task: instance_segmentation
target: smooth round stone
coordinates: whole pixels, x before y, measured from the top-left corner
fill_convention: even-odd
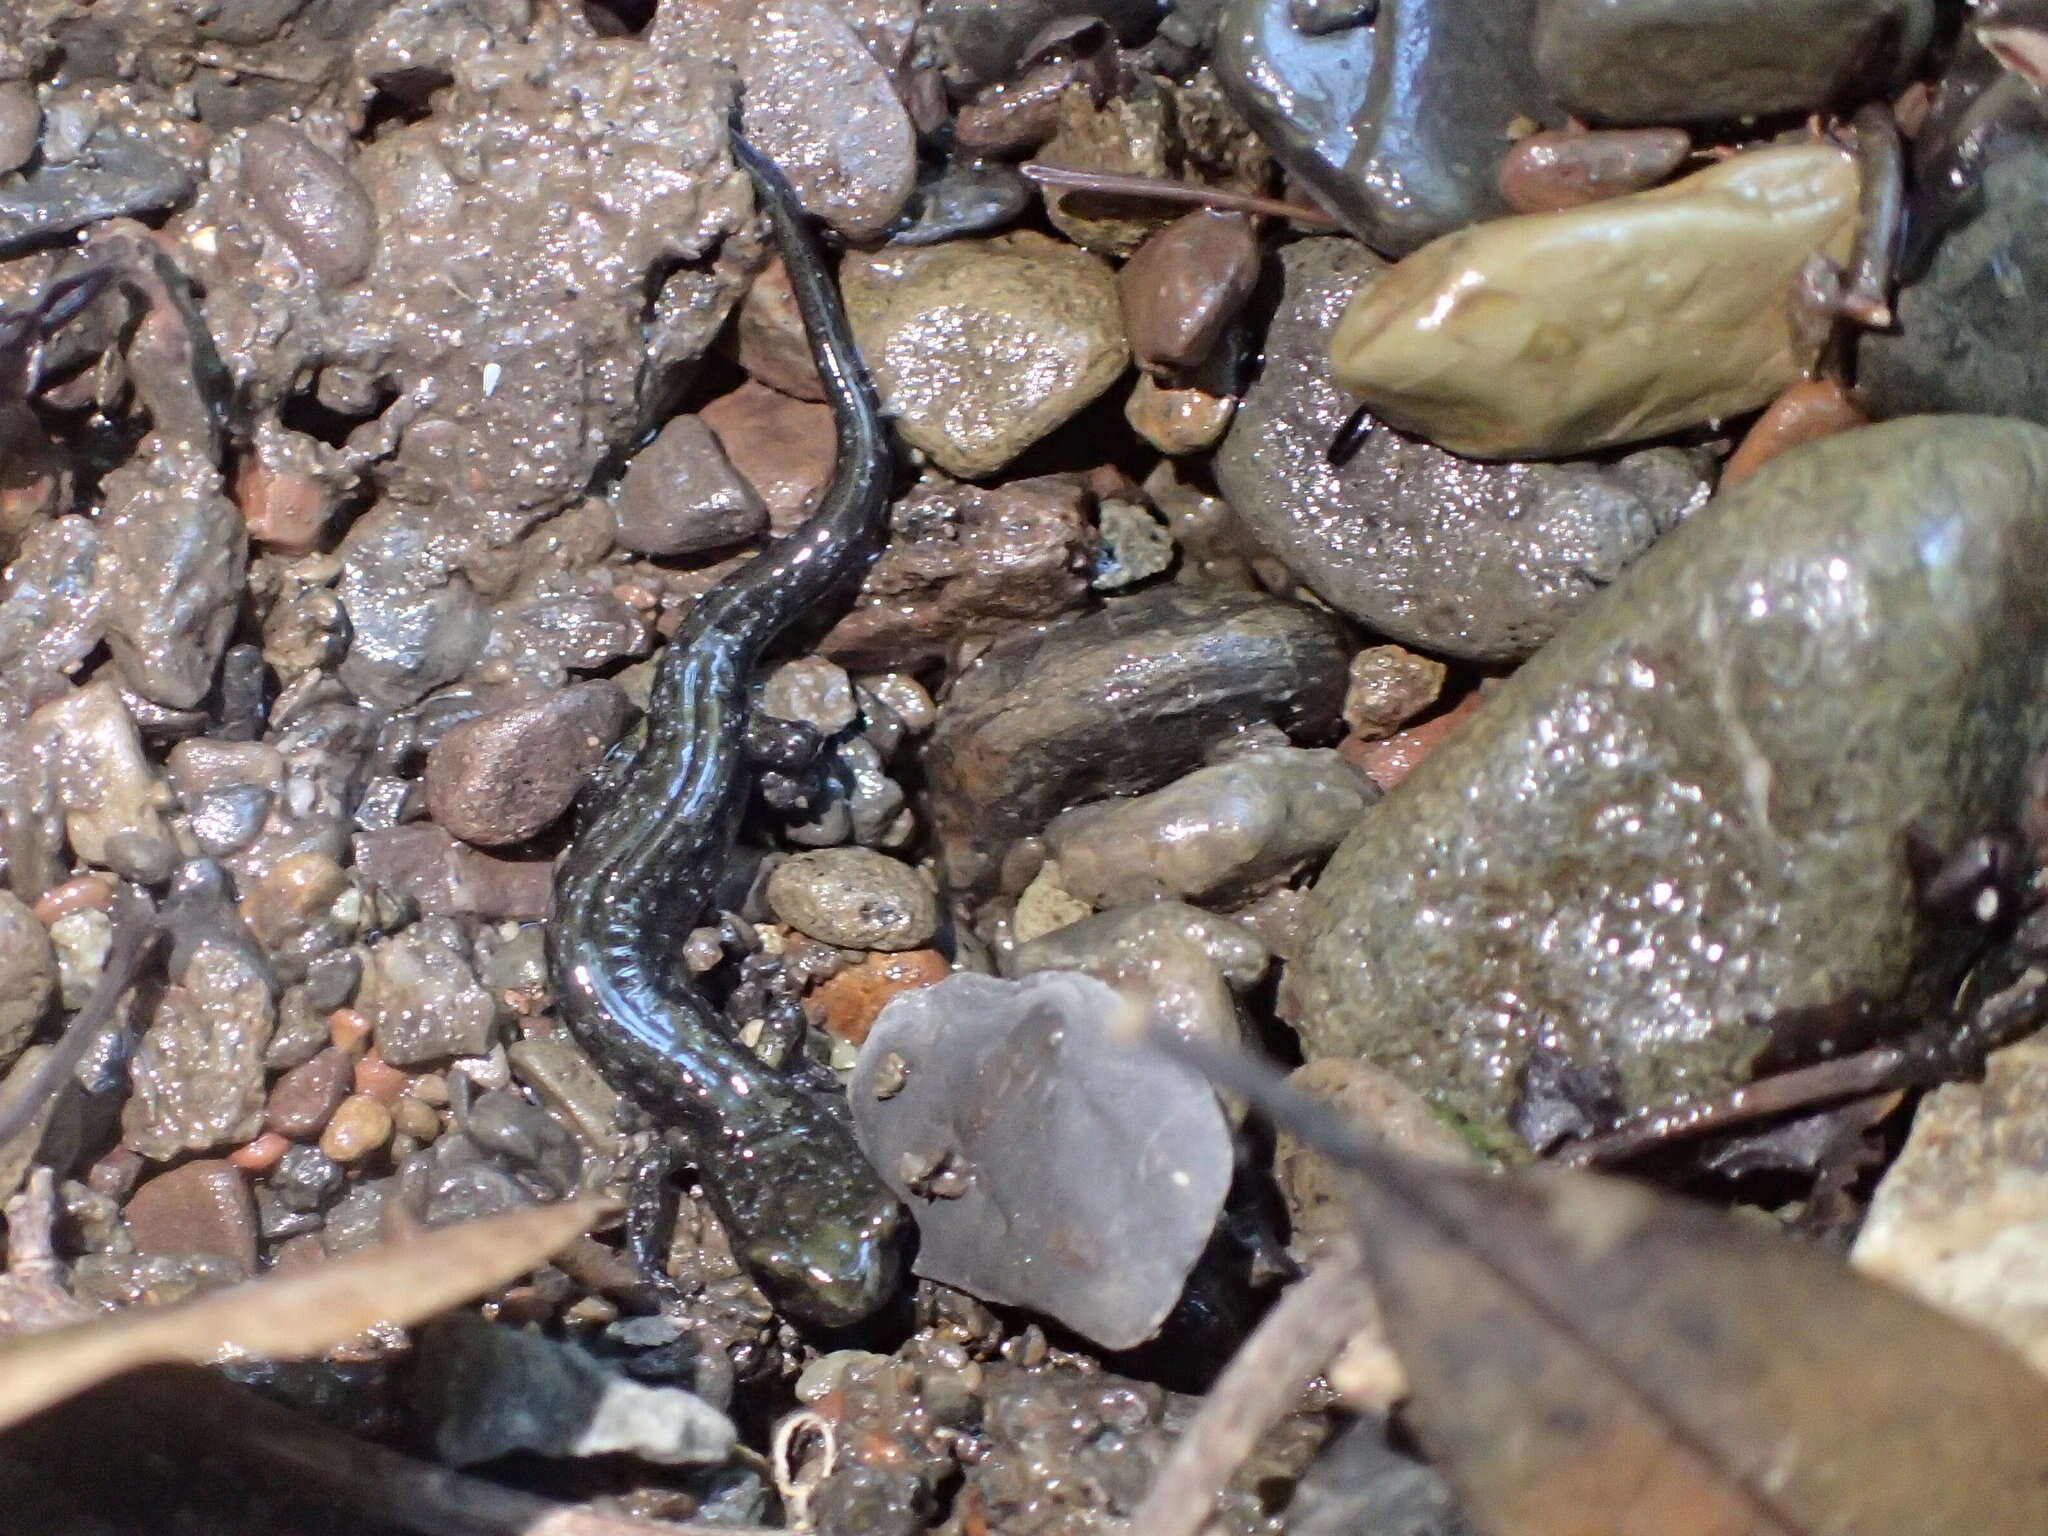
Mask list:
[[[847,949],[897,951],[919,948],[930,940],[938,928],[937,902],[931,888],[909,865],[862,847],[840,847],[801,853],[778,865],[767,882],[766,897],[776,916],[810,938]]]

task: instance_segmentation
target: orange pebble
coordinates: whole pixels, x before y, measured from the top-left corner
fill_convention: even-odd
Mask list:
[[[372,1030],[370,1021],[353,1008],[339,1008],[329,1015],[330,1039],[337,1048],[354,1053],[364,1049]]]
[[[1729,490],[1754,474],[1765,463],[1786,450],[1823,437],[1867,425],[1869,419],[1854,405],[1841,383],[1824,379],[1808,379],[1791,385],[1766,407],[1725,465],[1719,489]]]
[[[104,910],[110,905],[114,892],[111,882],[98,875],[86,874],[70,879],[50,889],[37,900],[32,910],[35,917],[47,927],[64,917],[78,911],[90,909]]]
[[[877,953],[827,979],[811,992],[809,999],[821,1013],[820,1026],[835,1037],[856,1045],[864,1041],[876,1017],[891,998],[902,992],[931,985],[949,975],[952,966],[936,950],[924,949],[897,953]]]
[[[358,1093],[365,1094],[387,1105],[395,1102],[411,1083],[410,1075],[386,1062],[373,1047],[369,1052],[356,1063],[354,1071],[354,1087]]]
[[[244,1172],[257,1173],[266,1171],[277,1163],[291,1144],[287,1138],[275,1132],[266,1131],[228,1155],[227,1161]]]

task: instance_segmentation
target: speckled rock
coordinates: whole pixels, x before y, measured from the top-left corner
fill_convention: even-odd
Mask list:
[[[1370,253],[1348,241],[1315,238],[1283,250],[1284,296],[1265,341],[1265,371],[1249,393],[1215,462],[1218,482],[1247,527],[1325,599],[1379,633],[1429,650],[1481,660],[1513,660],[1534,650],[1707,494],[1696,462],[1677,450],[1657,449],[1602,464],[1478,464],[1379,425],[1342,469],[1328,465],[1324,451],[1356,404],[1332,379],[1325,354],[1330,329],[1356,287],[1387,270]]]
[[[1044,837],[1068,890],[1098,908],[1169,898],[1228,905],[1327,856],[1380,796],[1376,787],[1332,750],[1284,747],[1248,751],[1196,771],[1153,793],[1069,809],[1047,826]]]
[[[952,474],[970,477],[992,474],[1096,398],[1123,373],[1128,361],[1112,273],[1103,261],[1052,238],[1026,231],[998,237],[849,257],[840,272],[846,303],[862,352],[902,436]]]
[[[1088,496],[1069,478],[1049,476],[1014,480],[986,487],[942,481],[924,483],[891,507],[892,537],[864,579],[854,606],[819,643],[819,650],[851,665],[874,667],[914,666],[944,658],[951,647],[1000,633],[1015,624],[1045,621],[1079,605],[1085,597],[1096,535],[1088,517]]]
[[[937,901],[932,889],[909,865],[864,847],[818,849],[796,855],[777,866],[768,879],[765,898],[777,917],[811,938],[847,949],[897,951],[917,948],[929,941],[938,927]]]
[[[1443,664],[1398,646],[1384,645],[1365,648],[1352,658],[1343,716],[1353,735],[1367,740],[1387,737],[1437,700],[1448,672]]]
[[[1833,106],[1894,81],[1920,57],[1934,28],[1933,0],[1541,0],[1533,54],[1542,78],[1566,107],[1589,120],[1649,123],[1737,118]]]
[[[1087,800],[1154,789],[1196,766],[1217,742],[1260,721],[1309,737],[1329,731],[1341,700],[1347,655],[1335,622],[1311,609],[1257,594],[1164,586],[1106,605],[1103,610],[999,641],[953,689],[926,753],[942,867],[955,891],[983,894],[995,883],[1008,844],[1036,833],[1061,809]]]
[[[371,510],[352,525],[341,547],[343,572],[338,589],[349,629],[349,648],[340,668],[341,679],[363,699],[394,709],[414,703],[434,688],[458,678],[479,655],[488,631],[488,616],[481,598],[450,556],[432,515],[421,509],[392,505]]]
[[[426,918],[371,946],[356,1005],[374,1026],[378,1051],[392,1065],[407,1066],[454,1056],[480,1056],[493,1044],[497,1006],[478,981],[455,924],[446,918]]]
[[[1554,457],[1646,439],[1755,408],[1806,373],[1825,335],[1795,303],[1803,271],[1817,253],[1841,267],[1848,259],[1854,234],[1858,177],[1852,158],[1833,146],[1808,143],[1741,154],[1670,185],[1564,211],[1494,220],[1441,238],[1359,289],[1330,334],[1330,362],[1336,379],[1387,422],[1457,453],[1479,458]]]
[[[1871,407],[1882,415],[1956,411],[2015,415],[2048,425],[2048,361],[2031,341],[2048,317],[2048,297],[2026,275],[2042,271],[2048,259],[2048,145],[2024,136],[2009,136],[1979,180],[1981,208],[1937,244],[1927,271],[1897,297],[1895,331],[1866,333],[1859,342],[1857,384]]]
[[[760,711],[779,720],[806,722],[827,738],[835,735],[853,724],[860,714],[850,677],[842,667],[816,656],[795,658],[773,668],[761,685],[756,702]]]
[[[427,803],[434,820],[453,834],[472,843],[495,846],[524,841],[559,819],[623,728],[631,710],[622,689],[607,679],[583,682],[543,699],[498,711],[454,727],[429,752],[425,777]]]
[[[633,458],[611,503],[618,539],[625,548],[656,555],[679,555],[720,548],[751,538],[768,528],[768,512],[760,497],[738,473],[701,417],[688,414],[675,417]]]
[[[63,820],[64,834],[79,859],[149,884],[166,878],[177,853],[164,814],[172,802],[169,792],[144,754],[136,724],[114,683],[100,680],[38,709],[28,720],[26,736]]]
[[[1483,1133],[1503,1138],[1517,1068],[1540,1036],[1586,1067],[1613,1064],[1632,1108],[1741,1081],[1772,1013],[1864,995],[1894,998],[1910,981],[1919,922],[1898,840],[1909,825],[1943,849],[2011,818],[2023,761],[2048,735],[2048,703],[2039,683],[2048,647],[2048,604],[2034,575],[2048,559],[2048,430],[2006,419],[1917,418],[1831,438],[1788,452],[1661,545],[1553,644],[1505,682],[1340,848],[1315,889],[1315,941],[1303,970],[1299,1022],[1311,1055],[1358,1054],[1398,1073]]]
[[[275,1020],[269,983],[246,946],[209,940],[195,948],[174,985],[165,989],[129,1066],[132,1093],[120,1112],[124,1145],[155,1162],[246,1142],[262,1130],[265,1095],[264,1054]]]
[[[57,975],[55,955],[45,928],[26,904],[10,893],[0,891],[0,1069],[12,1063],[28,1043],[55,997]]]
[[[1493,170],[1516,119],[1555,124],[1562,117],[1537,78],[1528,50],[1538,0],[1505,0],[1477,7],[1457,0],[1382,0],[1377,20],[1308,36],[1295,27],[1289,0],[1227,0],[1218,26],[1217,75],[1284,165],[1310,187],[1365,241],[1389,255],[1405,254],[1439,235],[1504,211]]]
[[[1851,1257],[1858,1268],[1909,1289],[1931,1304],[2003,1337],[2040,1369],[2048,1370],[2048,1043],[2034,1038],[1992,1053],[1982,1083],[1953,1083],[1940,1087],[1919,1104],[1906,1145],[1878,1185]]]
[[[1177,179],[1177,142],[1171,97],[1158,81],[1140,74],[1118,93],[1100,98],[1083,85],[1070,86],[1059,98],[1057,131],[1040,152],[1048,162],[1112,174]],[[1119,259],[1131,257],[1150,236],[1176,221],[1177,206],[1130,199],[1106,199],[1048,185],[1042,189],[1047,218],[1054,228],[1081,249]]]

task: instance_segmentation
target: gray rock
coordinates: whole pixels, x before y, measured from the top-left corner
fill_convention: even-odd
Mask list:
[[[756,706],[765,714],[781,720],[805,722],[825,737],[833,737],[853,724],[859,713],[849,676],[841,666],[814,656],[796,658],[774,668],[760,686]]]
[[[1259,594],[1168,586],[1155,588],[1034,633],[1013,634],[993,647],[957,685],[943,707],[926,755],[942,865],[952,888],[974,896],[994,886],[1008,844],[1039,832],[1061,809],[1093,799],[1150,790],[1197,766],[1216,743],[1254,723],[1273,723],[1294,734],[1316,736],[1331,729],[1344,691],[1347,653],[1336,623],[1315,610]]]
[[[23,1051],[44,1017],[56,992],[56,959],[47,932],[25,903],[10,893],[0,892],[0,1068],[6,1067]]]
[[[162,881],[171,871],[177,851],[164,815],[171,796],[143,751],[137,725],[113,682],[101,680],[42,706],[28,719],[25,737],[40,766],[48,793],[63,816],[64,835],[79,859],[147,884]]]
[[[144,698],[175,708],[193,708],[205,700],[229,637],[243,583],[248,541],[240,513],[220,492],[218,471],[188,448],[160,444],[155,452],[109,473],[106,480],[106,510],[98,521],[112,581],[106,613],[107,641],[124,681]]]
[[[1622,123],[1690,122],[1816,109],[1886,87],[1917,61],[1933,33],[1933,0],[1542,0],[1533,44],[1536,67],[1559,102],[1581,118]]]
[[[1465,460],[1376,423],[1353,459],[1340,469],[1327,464],[1325,450],[1356,404],[1331,378],[1326,352],[1329,331],[1357,286],[1387,270],[1371,253],[1348,241],[1316,238],[1283,250],[1284,295],[1267,337],[1263,374],[1250,390],[1216,461],[1218,483],[1252,533],[1327,601],[1382,634],[1429,650],[1477,660],[1514,660],[1531,653],[1658,538],[1704,500],[1708,491],[1693,456],[1674,449],[1650,449],[1609,462],[1483,463]]]
[[[1243,753],[1196,771],[1151,794],[1078,807],[1060,814],[1046,829],[1045,838],[1066,889],[1098,909],[1169,897],[1222,905],[1254,894],[1260,886],[1286,878],[1328,855],[1379,797],[1379,789],[1333,750],[1283,747]]]
[[[427,918],[372,946],[356,1004],[374,1025],[376,1044],[385,1061],[405,1067],[450,1057],[480,1055],[491,1047],[497,1018],[496,1003],[478,982],[455,923],[448,918]]]
[[[1163,522],[1147,508],[1135,502],[1113,499],[1102,502],[1098,510],[1100,538],[1095,571],[1089,584],[1097,591],[1118,591],[1135,585],[1167,570],[1173,563],[1175,548],[1172,534]]]
[[[1315,939],[1301,974],[1300,1024],[1310,1055],[1356,1054],[1387,1067],[1502,1144],[1517,1070],[1538,1038],[1585,1068],[1613,1067],[1633,1108],[1743,1081],[1769,1015],[1852,997],[1895,998],[1911,983],[1920,925],[1900,842],[1909,826],[1943,849],[2012,818],[2022,762],[2048,735],[2048,604],[2036,575],[2048,560],[2048,430],[1994,418],[1920,418],[1843,434],[1788,452],[1660,546],[1563,635],[1499,687],[1339,849],[1315,890]]]
[[[1453,229],[1505,212],[1494,174],[1517,117],[1557,126],[1563,119],[1536,76],[1529,50],[1537,0],[1501,0],[1478,6],[1458,0],[1382,0],[1377,23],[1306,36],[1291,19],[1289,0],[1230,0],[1220,22],[1216,61],[1218,78],[1284,165],[1317,191],[1360,238],[1389,255],[1402,255]]]
[[[1164,0],[930,0],[924,20],[937,39],[951,75],[961,86],[977,86],[1006,78],[1018,63],[1025,47],[1047,24],[1076,15],[1101,17],[1127,45],[1143,41],[1168,8]]]
[[[759,535],[768,527],[768,510],[757,493],[734,468],[716,438],[698,415],[675,416],[631,461],[611,505],[619,542],[627,548],[654,555],[680,555],[725,547]]]
[[[1261,938],[1240,923],[1176,901],[1157,901],[1101,913],[1081,920],[1018,947],[1007,957],[1006,974],[1017,976],[1040,970],[1077,970],[1099,975],[1098,967],[1134,959],[1141,963],[1166,946],[1185,943],[1194,947],[1238,991],[1254,985],[1263,977],[1272,956]]]
[[[436,538],[432,515],[424,509],[393,505],[370,511],[352,526],[342,545],[343,574],[338,589],[351,633],[348,652],[340,667],[341,680],[367,701],[393,709],[413,704],[438,685],[457,679],[480,654],[488,629],[488,613],[465,575],[455,568]]]
[[[859,1146],[910,1208],[920,1228],[917,1273],[987,1299],[1042,1310],[1110,1348],[1132,1347],[1151,1336],[1169,1312],[1213,1228],[1231,1177],[1232,1144],[1213,1092],[1201,1077],[1155,1053],[1131,1049],[1114,1032],[1122,1004],[1116,992],[1091,977],[1048,971],[1015,982],[963,973],[891,1000],[862,1046],[850,1092]]]
[[[2048,357],[2035,342],[2048,319],[2048,290],[2035,276],[2048,270],[2048,145],[2036,140],[2006,140],[2003,156],[1986,168],[1981,177],[1981,211],[1949,232],[1935,250],[1927,272],[1898,296],[1896,331],[1865,333],[1858,346],[1858,386],[1875,412],[1884,416],[1925,412],[1975,412],[2017,416],[2048,424]]]
[[[767,901],[777,917],[813,939],[848,949],[895,951],[914,949],[929,941],[939,923],[936,895],[914,869],[898,860],[864,847],[822,848],[796,855],[777,866],[766,883]]]
[[[723,1413],[679,1387],[647,1387],[607,1368],[576,1346],[487,1322],[470,1312],[454,1312],[431,1323],[422,1331],[412,1387],[416,1404],[431,1425],[436,1456],[449,1465],[468,1466],[522,1450],[549,1456],[591,1456],[622,1452],[663,1465],[715,1464],[724,1461],[737,1443],[737,1431]]]

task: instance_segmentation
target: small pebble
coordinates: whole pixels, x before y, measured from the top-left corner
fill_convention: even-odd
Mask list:
[[[1195,368],[1210,353],[1249,298],[1259,272],[1261,251],[1250,215],[1203,209],[1187,214],[1148,238],[1117,275],[1117,292],[1127,338],[1138,363],[1156,374]]]
[[[466,842],[495,847],[527,840],[561,817],[626,724],[631,708],[621,688],[607,680],[595,680],[570,687],[536,702],[513,706],[460,724],[439,740],[428,756],[425,780],[428,807],[436,823]]]
[[[350,1052],[332,1046],[301,1065],[286,1071],[271,1085],[264,1118],[269,1130],[285,1137],[303,1140],[319,1134],[349,1091],[353,1062]]]
[[[919,949],[901,953],[871,955],[832,976],[812,990],[807,1000],[819,1013],[821,1027],[836,1038],[860,1045],[884,1006],[899,993],[934,984],[949,975],[953,966],[935,950]]]
[[[71,878],[45,892],[34,904],[33,913],[47,927],[75,912],[88,909],[105,911],[111,904],[114,893],[114,886],[103,877],[95,874],[85,874]]]
[[[105,965],[112,941],[112,924],[105,912],[88,906],[64,915],[50,925],[49,936],[55,951],[59,981],[59,1002],[64,1009],[75,1010],[86,1005]]]
[[[440,1072],[427,1072],[414,1077],[408,1093],[423,1103],[435,1107],[445,1107],[449,1102],[449,1090],[447,1078]]]
[[[122,1212],[139,1255],[209,1255],[229,1259],[251,1272],[255,1268],[257,1235],[254,1206],[244,1174],[226,1160],[198,1159],[181,1164],[139,1186]]]
[[[1386,737],[1434,703],[1441,691],[1448,671],[1442,663],[1395,645],[1369,647],[1353,657],[1341,715],[1356,737],[1373,741]]]
[[[908,864],[859,846],[817,850],[799,854],[779,865],[767,882],[766,897],[777,917],[811,938],[848,949],[898,951],[914,949],[928,943],[938,928],[938,907],[932,888]]]
[[[385,1061],[374,1047],[354,1064],[353,1083],[355,1093],[368,1095],[387,1105],[393,1103],[410,1085],[411,1079],[407,1073]]]
[[[824,737],[834,736],[854,723],[859,713],[848,672],[836,664],[816,656],[793,659],[774,668],[760,688],[759,710],[778,719],[808,723]]]
[[[423,1144],[433,1141],[440,1134],[442,1127],[441,1119],[435,1108],[408,1092],[398,1097],[391,1105],[392,1118],[397,1131]]]
[[[1724,491],[1738,485],[1779,454],[1805,443],[1869,424],[1869,418],[1855,405],[1842,385],[1832,379],[1805,379],[1789,387],[1767,406],[1725,464],[1719,487]]]
[[[344,1165],[360,1161],[389,1142],[394,1129],[393,1113],[382,1101],[365,1094],[354,1094],[344,1100],[321,1135],[319,1146],[321,1151],[336,1162]]]
[[[276,1164],[291,1145],[287,1138],[274,1131],[265,1131],[253,1140],[229,1154],[227,1161],[237,1168],[251,1174],[264,1172]]]
[[[339,1049],[353,1053],[363,1049],[371,1034],[372,1024],[363,1014],[352,1008],[339,1008],[329,1015],[330,1034],[334,1045]]]
[[[1497,178],[1502,197],[1514,213],[1537,213],[1573,207],[1643,190],[1664,180],[1683,163],[1692,146],[1686,131],[1669,127],[1589,132],[1539,132],[1519,141],[1503,156]]]

